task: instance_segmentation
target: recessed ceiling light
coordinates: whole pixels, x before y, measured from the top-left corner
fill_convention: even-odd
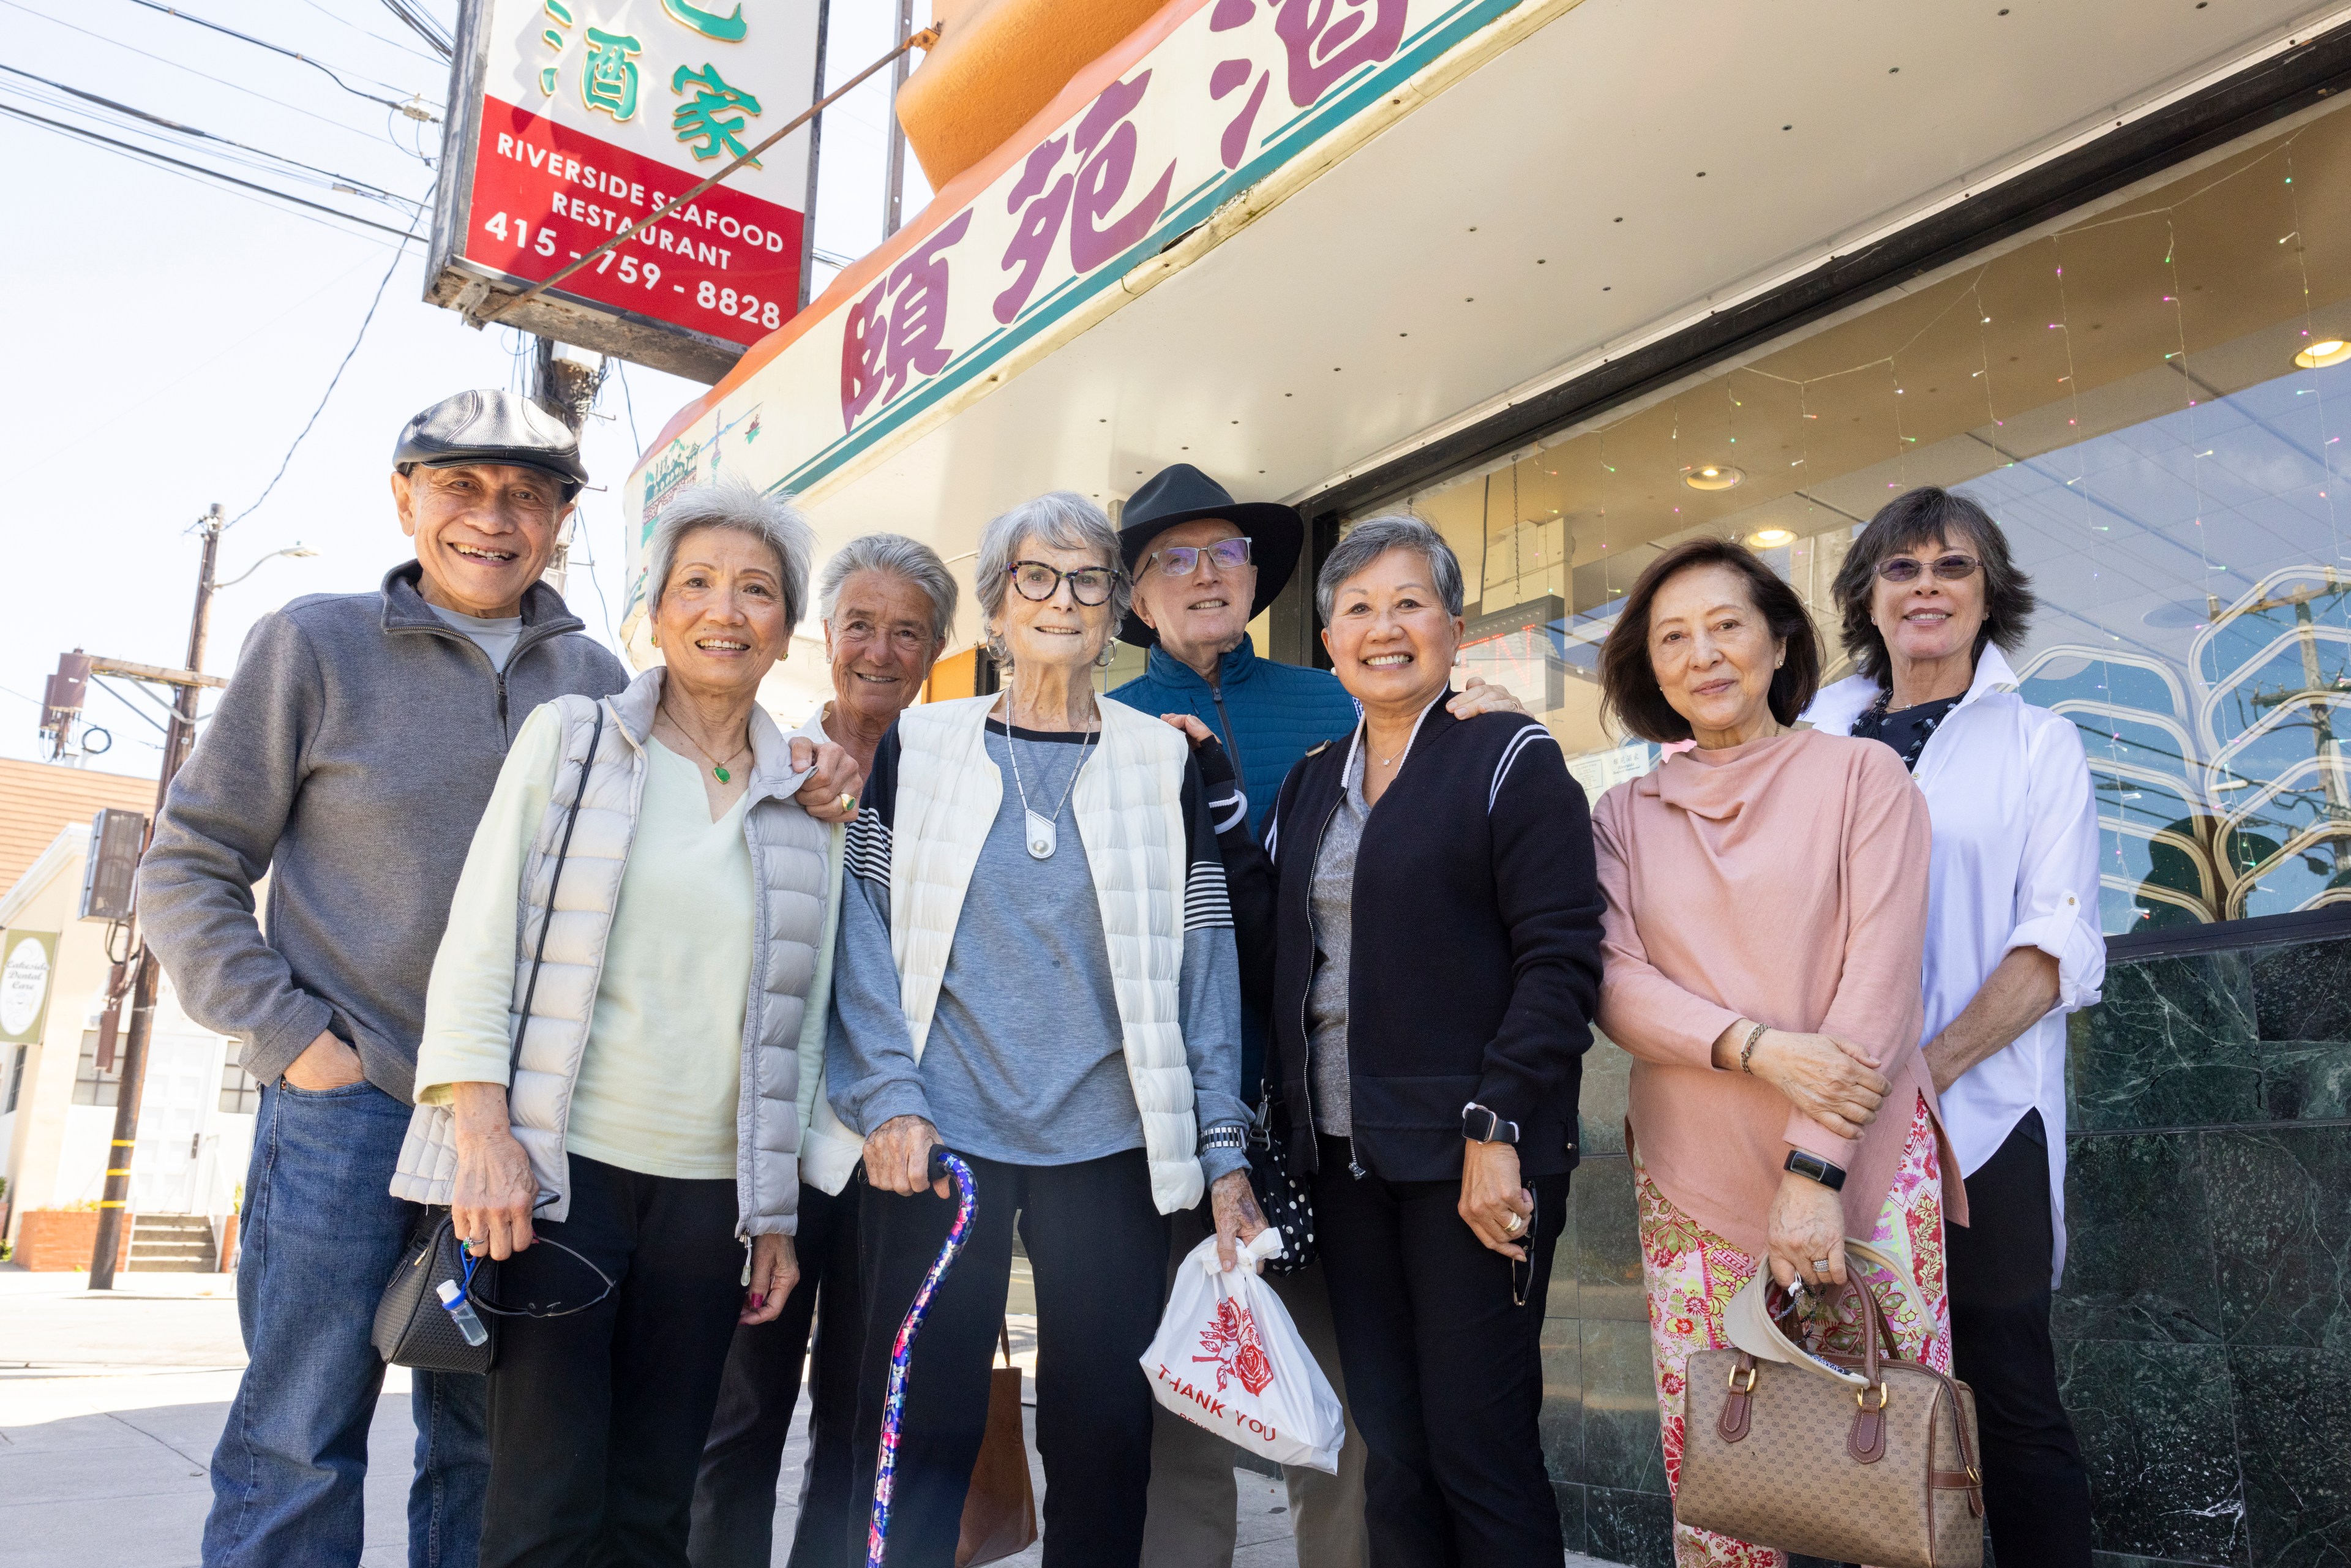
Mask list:
[[[2351,359],[2351,345],[2339,338],[2313,343],[2296,354],[2294,360],[2296,365],[2305,369],[2326,368]]]
[[[1747,536],[1746,544],[1757,549],[1767,549],[1781,548],[1792,543],[1797,536],[1791,530],[1783,528],[1771,527],[1760,529]]]
[[[1745,476],[1742,470],[1726,464],[1705,464],[1684,469],[1683,482],[1693,489],[1710,492],[1730,489],[1742,482]]]

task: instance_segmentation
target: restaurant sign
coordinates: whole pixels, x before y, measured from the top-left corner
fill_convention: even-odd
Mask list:
[[[1142,289],[1137,271],[1251,188],[1326,166],[1332,137],[1386,124],[1414,97],[1400,90],[1440,64],[1482,57],[1573,5],[1566,0],[1178,0],[1084,72],[1020,137],[949,183],[914,224],[842,277],[799,319],[753,351],[727,382],[683,413],[642,457],[622,498],[631,518],[631,622],[642,605],[642,548],[664,498],[725,467],[770,487],[804,493],[850,471],[883,444],[942,417],[1095,323]]]
[[[698,5],[684,0],[482,0],[465,8],[453,78],[453,125],[436,209],[429,300],[462,308],[549,277],[736,158],[809,107],[814,84],[817,0]],[[660,223],[644,228],[538,298],[498,315],[498,321],[708,382],[719,379],[746,349],[798,310],[811,166],[805,128]]]

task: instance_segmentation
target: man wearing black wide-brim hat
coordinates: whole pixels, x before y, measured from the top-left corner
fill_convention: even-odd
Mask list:
[[[1146,713],[1195,719],[1223,743],[1245,795],[1253,833],[1271,807],[1290,769],[1313,746],[1348,735],[1359,721],[1357,706],[1331,672],[1260,658],[1247,632],[1249,622],[1277,598],[1299,564],[1305,528],[1295,509],[1276,503],[1241,502],[1198,468],[1181,463],[1160,471],[1127,499],[1120,518],[1123,558],[1134,583],[1133,608],[1120,636],[1150,651],[1145,674],[1108,695]],[[1228,1568],[1235,1545],[1237,1493],[1230,1445],[1162,1409],[1155,1427],[1144,1568]],[[1363,1564],[1367,1550],[1364,1513],[1364,1446],[1351,1421],[1336,1477],[1301,1467],[1285,1470],[1299,1562],[1318,1566]],[[1313,1265],[1294,1274],[1270,1277],[1305,1341],[1343,1401],[1345,1395],[1321,1269]],[[1266,1020],[1244,1016],[1242,1093],[1254,1105],[1261,1092]],[[1475,681],[1447,705],[1458,716],[1519,706],[1508,692]],[[1180,1215],[1173,1225],[1173,1260],[1180,1260],[1209,1229]]]

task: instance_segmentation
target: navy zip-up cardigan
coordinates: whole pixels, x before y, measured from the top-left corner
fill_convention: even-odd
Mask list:
[[[1458,1180],[1463,1167],[1462,1107],[1474,1100],[1519,1124],[1520,1171],[1529,1177],[1563,1173],[1576,1165],[1581,1072],[1602,972],[1602,907],[1586,800],[1550,731],[1521,713],[1493,713],[1458,720],[1445,710],[1450,691],[1426,712],[1401,769],[1367,820],[1356,860],[1350,957],[1348,1051],[1354,1159],[1375,1175],[1393,1181]],[[1317,1168],[1308,1061],[1307,998],[1317,957],[1310,906],[1314,857],[1340,796],[1351,741],[1344,737],[1311,750],[1290,773],[1264,832],[1266,863],[1235,880],[1236,919],[1243,928],[1269,922],[1274,930],[1273,1044],[1266,1076],[1278,1085],[1295,1171]]]

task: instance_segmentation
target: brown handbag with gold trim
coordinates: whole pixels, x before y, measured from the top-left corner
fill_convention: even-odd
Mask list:
[[[1983,1509],[1972,1390],[1921,1363],[1902,1359],[1882,1308],[1854,1266],[1866,1260],[1902,1275],[1877,1249],[1849,1239],[1846,1251],[1855,1281],[1823,1292],[1822,1306],[1833,1310],[1843,1294],[1857,1300],[1864,1343],[1860,1356],[1817,1355],[1802,1347],[1795,1303],[1761,1271],[1726,1312],[1735,1350],[1698,1352],[1687,1363],[1683,1455],[1674,1511],[1678,1522],[1782,1551],[1877,1568],[1982,1568]]]

